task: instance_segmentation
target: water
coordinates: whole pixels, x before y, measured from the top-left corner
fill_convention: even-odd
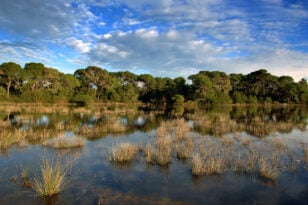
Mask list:
[[[28,138],[22,143],[4,143],[4,139],[1,134],[0,177],[0,204],[48,204],[52,205],[73,204],[204,204],[308,204],[308,176],[305,150],[308,145],[308,113],[305,108],[297,107],[288,108],[240,107],[230,107],[226,108],[204,109],[192,111],[183,115],[187,124],[192,127],[189,136],[195,144],[192,152],[204,151],[211,146],[216,146],[221,149],[226,160],[226,166],[222,174],[193,176],[191,169],[191,156],[185,160],[177,158],[173,148],[171,162],[166,166],[146,163],[144,148],[149,142],[156,139],[156,130],[164,121],[170,121],[171,116],[167,117],[161,114],[145,112],[109,114],[104,113],[86,114],[71,112],[67,114],[55,113],[15,113],[8,118],[9,114],[4,109],[0,128],[2,133],[14,129],[37,136],[47,135],[43,139],[38,137]],[[21,172],[27,169],[27,177],[30,181],[39,174],[42,159],[59,159],[66,163],[70,164],[70,171],[67,177],[72,179],[72,185],[55,197],[45,198],[37,196],[33,190],[22,186]],[[255,149],[260,155],[269,157],[274,163],[272,155],[277,154],[279,165],[279,174],[275,180],[268,179],[260,176],[258,172],[247,173],[234,171],[234,161],[237,155],[247,157],[250,151]],[[139,145],[141,149],[130,164],[121,165],[110,161],[111,148],[124,142],[128,142]],[[43,145],[46,140],[60,136],[69,137],[79,136],[86,140],[82,148],[72,149],[56,149]],[[271,152],[274,147],[277,152]]]

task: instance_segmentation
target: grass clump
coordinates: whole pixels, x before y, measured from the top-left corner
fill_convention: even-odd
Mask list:
[[[171,160],[171,140],[169,136],[165,137],[157,138],[156,147],[156,162],[160,165],[167,165]]]
[[[225,168],[225,161],[223,157],[221,156],[211,156],[213,157],[206,159],[203,166],[203,170],[204,174],[209,175],[218,174],[222,174],[224,172]]]
[[[162,123],[156,130],[156,135],[155,140],[148,144],[145,148],[145,152],[146,162],[149,163],[155,164],[155,163],[159,165],[164,166],[170,163],[172,158],[172,152],[174,148],[177,156],[177,157],[181,159],[185,159],[191,157],[191,153],[193,149],[193,143],[192,139],[188,136],[190,128],[187,124],[184,119],[179,119],[175,120]]]
[[[111,161],[119,163],[124,163],[131,162],[135,155],[137,154],[138,150],[138,146],[128,143],[121,143],[123,144],[119,144],[113,147],[112,147],[110,159]]]
[[[203,174],[208,175],[221,174],[225,171],[226,165],[225,160],[222,155],[211,155],[206,157],[199,154],[194,154],[192,158],[192,174],[196,176],[203,175]]]
[[[36,191],[38,195],[43,196],[52,196],[57,194],[69,187],[70,182],[71,181],[67,179],[68,168],[66,166],[62,165],[60,161],[53,162],[53,161],[44,160],[42,161],[41,170],[41,176],[39,177],[34,177],[33,181],[33,185],[32,188]]]
[[[202,175],[203,173],[203,164],[200,154],[194,154],[192,157],[192,174],[196,176]]]
[[[275,181],[279,174],[279,170],[278,167],[274,166],[274,164],[270,162],[267,158],[261,157],[259,160],[259,176],[263,177],[263,178],[272,180]]]
[[[83,138],[77,137],[67,137],[63,136],[58,138],[50,140],[49,140],[43,143],[45,146],[49,146],[58,149],[63,149],[76,148],[80,148],[84,146],[85,144],[85,140]]]
[[[165,136],[163,137],[156,137],[156,140],[152,146],[152,144],[148,144],[145,149],[145,153],[146,161],[149,163],[155,164],[156,163],[159,165],[164,166],[171,162],[172,147],[171,146],[171,140],[169,136]]]

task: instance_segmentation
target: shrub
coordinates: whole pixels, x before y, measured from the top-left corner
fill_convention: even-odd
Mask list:
[[[81,106],[89,106],[93,104],[93,97],[89,95],[82,94],[78,94],[74,96],[70,101],[70,102],[75,103]]]

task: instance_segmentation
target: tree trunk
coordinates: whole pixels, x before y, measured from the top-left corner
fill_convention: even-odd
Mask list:
[[[7,84],[7,98],[11,97],[10,96],[10,92],[11,82],[10,80]]]

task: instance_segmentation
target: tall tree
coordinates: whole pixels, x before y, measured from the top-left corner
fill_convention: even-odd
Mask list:
[[[200,73],[193,75],[189,76],[189,79],[192,80],[192,86],[194,90],[194,97],[199,101],[206,103],[210,103],[213,99],[214,95],[214,91],[212,82],[208,76],[203,74],[203,73],[198,72]]]
[[[6,94],[8,99],[10,96],[10,90],[12,86],[19,86],[19,88],[22,80],[23,72],[23,71],[20,65],[17,64],[13,62],[7,62],[9,63],[4,63],[0,65],[0,77],[1,83],[5,85],[6,89]]]
[[[25,69],[26,75],[26,80],[28,84],[30,84],[31,91],[33,92],[37,89],[41,88],[43,86],[44,82],[43,83],[44,76],[44,72],[45,68],[44,64],[40,63],[32,63],[34,62],[25,64],[24,71]]]
[[[105,70],[99,67],[94,66],[90,66],[85,69],[81,69],[77,70],[74,74],[75,77],[80,80],[82,89],[84,89],[84,92],[87,93],[94,91],[94,95],[98,100],[102,97],[105,99],[109,99],[111,96],[116,94],[114,88],[120,86],[120,82],[114,77],[111,76],[108,71]]]

